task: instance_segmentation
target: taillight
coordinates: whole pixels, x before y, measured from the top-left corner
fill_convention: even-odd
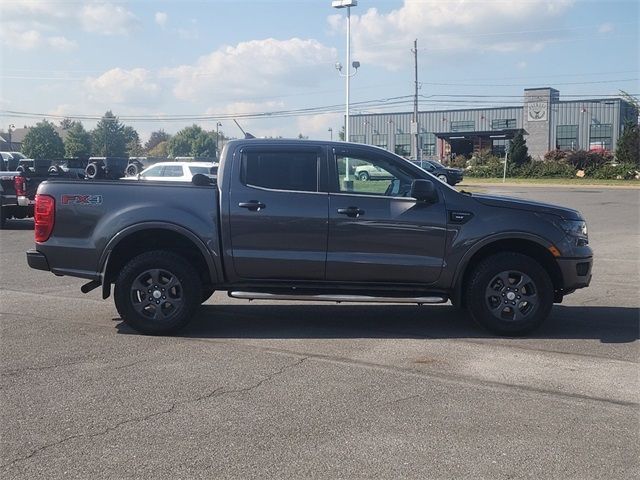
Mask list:
[[[20,176],[16,176],[14,179],[14,187],[17,196],[25,196],[26,194],[26,180],[24,177]]]
[[[34,211],[35,227],[34,229],[36,242],[46,242],[49,238],[54,227],[55,219],[55,200],[52,196],[38,194],[35,198],[35,207]]]

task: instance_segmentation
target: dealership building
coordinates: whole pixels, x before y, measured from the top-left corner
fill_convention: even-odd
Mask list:
[[[532,158],[542,158],[549,150],[613,150],[626,122],[637,122],[638,113],[634,106],[621,98],[561,100],[559,90],[547,87],[525,89],[522,105],[502,107],[428,111],[418,112],[418,122],[413,122],[413,112],[351,115],[349,121],[350,141],[378,146],[412,159],[418,158],[444,160],[457,155],[471,156],[475,152],[488,149],[497,155],[503,155],[507,144],[518,132],[522,132]]]

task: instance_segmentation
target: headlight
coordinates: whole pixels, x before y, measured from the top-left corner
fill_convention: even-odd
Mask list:
[[[588,245],[588,231],[587,226],[585,221],[565,220],[560,221],[560,227],[570,236],[576,238],[577,242],[575,243],[579,246],[584,246]]]

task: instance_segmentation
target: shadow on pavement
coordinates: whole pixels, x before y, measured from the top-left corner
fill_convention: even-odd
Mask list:
[[[273,304],[217,305],[203,305],[197,316],[179,336],[197,338],[226,338],[293,339],[366,338],[492,338],[495,337],[474,324],[463,310],[458,310],[451,306],[366,305],[293,305]],[[528,338],[551,339],[597,339],[604,343],[628,343],[640,339],[640,309],[627,307],[589,307],[556,305],[549,318],[541,328],[528,335]],[[120,333],[135,333],[123,323],[117,327]]]

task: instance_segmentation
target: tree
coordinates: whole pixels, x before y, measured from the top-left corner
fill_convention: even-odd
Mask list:
[[[299,133],[297,137],[299,139],[308,139],[309,137],[304,135],[301,133]]]
[[[85,130],[81,122],[72,122],[72,124],[67,127],[67,135],[64,141],[65,156],[73,158],[88,158],[91,154],[91,134]]]
[[[163,142],[168,141],[171,137],[171,135],[167,133],[162,129],[152,132],[150,137],[148,141],[147,141],[145,145],[145,149],[149,152],[155,148],[158,145]]]
[[[76,122],[73,120],[67,117],[64,117],[60,122],[60,126],[63,130],[67,130],[71,128]]]
[[[632,121],[630,121],[625,124],[624,131],[617,141],[615,153],[616,160],[620,163],[626,163],[633,164],[640,167],[640,126]]]
[[[205,131],[199,126],[194,124],[181,130],[168,141],[168,150],[170,155],[174,157],[180,156],[209,157],[216,157],[216,146],[215,133],[212,134]]]
[[[27,157],[35,159],[52,159],[64,157],[64,147],[62,139],[51,123],[45,120],[30,128],[25,136],[22,145],[22,151]]]
[[[339,140],[341,141],[345,141],[345,130],[344,126],[342,126],[338,134]]]
[[[125,137],[127,154],[130,156],[141,156],[145,153],[140,141],[139,135],[133,127],[129,126],[125,126],[123,131]]]
[[[168,157],[168,141],[163,141],[159,143],[156,146],[150,150],[147,151],[147,154],[152,157]]]
[[[127,138],[125,134],[125,127],[111,111],[107,111],[91,132],[92,154],[96,156],[125,157],[127,152]]]
[[[508,152],[509,159],[512,163],[519,166],[523,164],[527,163],[531,161],[531,157],[528,153],[528,148],[525,139],[520,131],[510,142],[509,147],[509,154]]]

